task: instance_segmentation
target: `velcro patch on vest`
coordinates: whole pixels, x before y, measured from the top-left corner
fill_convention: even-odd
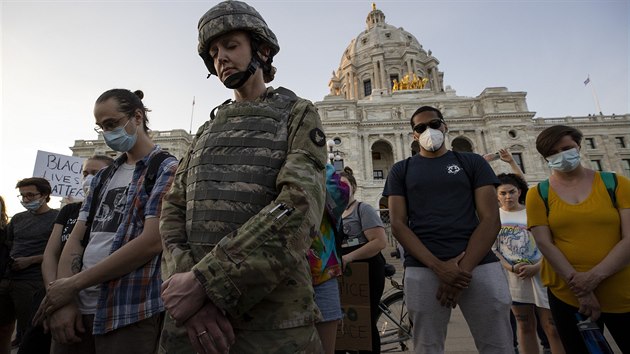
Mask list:
[[[325,145],[326,143],[326,138],[324,133],[321,129],[317,128],[315,128],[311,130],[309,134],[311,139],[314,144],[321,147]]]

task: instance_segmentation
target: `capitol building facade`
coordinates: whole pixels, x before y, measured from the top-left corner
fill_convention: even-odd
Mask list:
[[[475,97],[460,96],[443,82],[444,73],[439,70],[439,60],[423,47],[412,34],[386,23],[384,12],[373,7],[366,20],[366,30],[351,40],[329,82],[330,93],[315,104],[319,111],[327,138],[332,141],[330,148],[335,166],[339,169],[345,166],[351,167],[358,182],[357,198],[379,208],[387,208],[386,201],[381,195],[386,178],[393,164],[413,155],[412,132],[409,120],[413,112],[420,106],[427,105],[438,108],[443,114],[448,127],[446,143],[450,149],[485,154],[508,148],[523,171],[529,184],[533,184],[547,178],[550,172],[545,161],[540,157],[535,148],[535,140],[540,131],[552,125],[563,124],[579,128],[584,134],[581,151],[583,161],[593,169],[613,171],[630,177],[630,114],[618,115],[592,115],[577,117],[534,118],[535,112],[529,111],[526,100],[526,92],[513,92],[504,87],[488,87]],[[155,142],[179,158],[187,151],[193,137],[183,129],[168,131],[153,131],[153,138]],[[99,140],[76,140],[71,149],[74,156],[87,157],[96,154],[116,155],[99,135]],[[500,161],[490,162],[496,173],[510,172],[509,165]]]

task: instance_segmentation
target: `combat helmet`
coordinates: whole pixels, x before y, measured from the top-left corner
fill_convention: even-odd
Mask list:
[[[268,74],[274,70],[271,64],[274,56],[279,52],[280,48],[276,37],[256,9],[244,2],[233,0],[228,0],[215,5],[202,16],[198,24],[199,37],[198,52],[212,76],[217,74],[212,58],[209,53],[209,47],[211,42],[222,35],[235,30],[247,31],[251,35],[252,51],[252,59],[246,71],[234,74],[223,83],[229,88],[238,88],[255,72],[259,65],[263,65],[263,71]],[[258,46],[263,41],[270,49],[268,59],[265,63],[257,54]]]

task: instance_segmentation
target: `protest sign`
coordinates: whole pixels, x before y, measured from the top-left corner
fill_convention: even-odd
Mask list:
[[[59,154],[38,150],[33,175],[33,177],[42,177],[46,179],[50,182],[52,189],[51,196],[69,197],[77,199],[81,199],[85,197],[82,188],[82,166],[85,159],[78,157]]]
[[[343,324],[338,326],[336,341],[336,350],[372,350],[370,307],[369,274],[369,264],[364,262],[355,262],[347,265],[343,275],[339,279],[340,294],[342,309],[344,316]]]

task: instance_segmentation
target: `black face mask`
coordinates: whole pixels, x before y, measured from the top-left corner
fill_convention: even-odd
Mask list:
[[[254,74],[260,65],[257,59],[252,58],[246,70],[239,72],[233,74],[226,78],[226,79],[223,83],[227,88],[232,89],[237,89],[241,87],[250,77],[250,76]]]

